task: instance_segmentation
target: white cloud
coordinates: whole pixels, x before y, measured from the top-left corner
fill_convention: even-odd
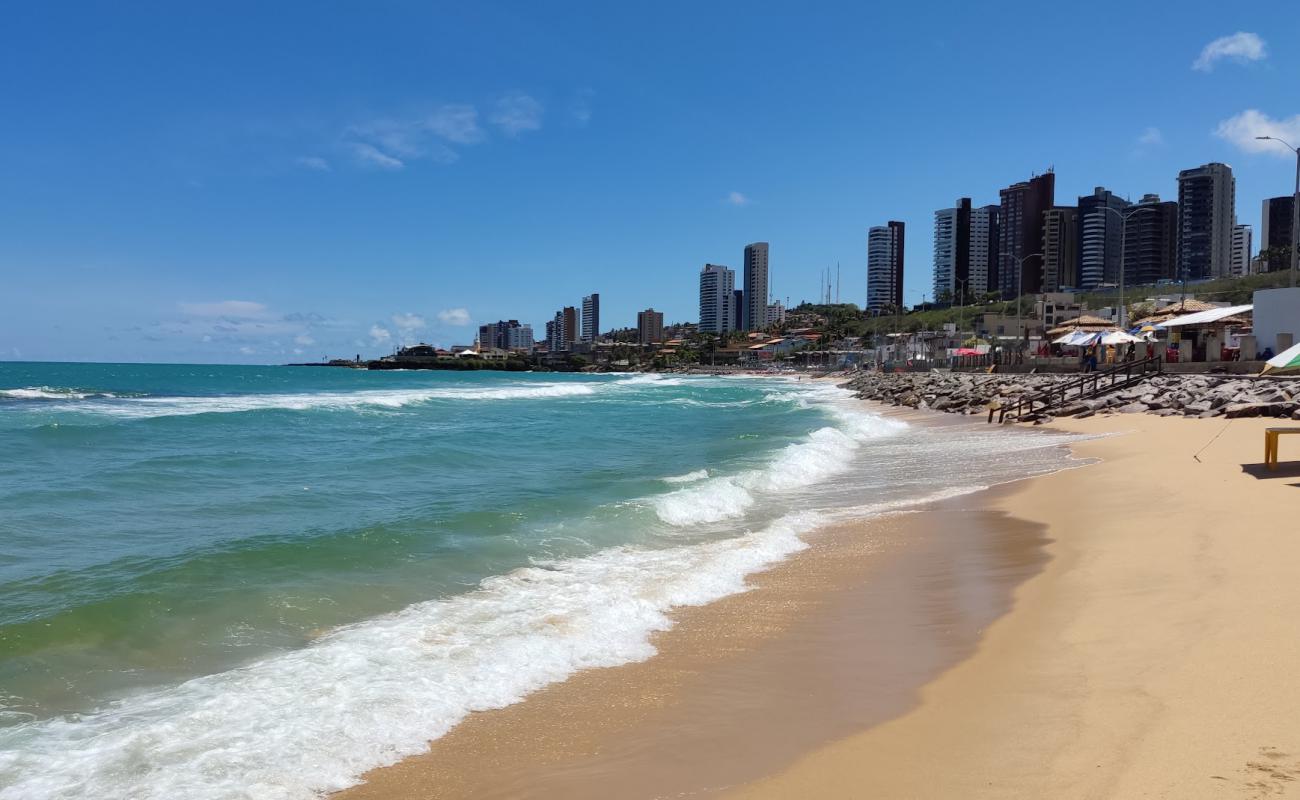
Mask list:
[[[242,319],[262,318],[268,316],[268,309],[264,304],[252,301],[230,300],[224,301],[191,303],[183,302],[177,304],[184,313],[194,316],[205,317],[228,317]]]
[[[424,327],[426,323],[423,317],[409,312],[404,314],[394,314],[391,318],[393,325],[402,331],[409,332]]]
[[[1293,153],[1277,142],[1257,139],[1258,136],[1273,136],[1285,140],[1294,146],[1300,146],[1300,114],[1284,119],[1274,119],[1264,113],[1254,109],[1249,109],[1219,123],[1214,134],[1248,153],[1269,153],[1289,159],[1293,157]]]
[[[240,353],[246,355],[253,355],[256,351],[252,347],[246,346],[242,346],[238,349]]]
[[[306,346],[315,344],[315,339],[309,335],[305,334],[301,334],[295,337],[294,341],[297,345]]]
[[[330,171],[331,167],[326,159],[316,156],[303,156],[296,159],[295,162],[298,166],[315,171]]]
[[[1159,128],[1153,127],[1147,127],[1137,139],[1137,144],[1145,146],[1158,146],[1164,144],[1163,135]]]
[[[575,93],[574,97],[570,104],[570,114],[574,122],[580,127],[585,127],[590,121],[592,114],[591,101],[595,94],[593,89],[582,89]]]
[[[480,141],[483,137],[483,132],[477,124],[478,110],[471,105],[449,104],[437,108],[421,121],[422,127],[434,135],[458,144],[470,144]]]
[[[458,308],[446,309],[438,312],[437,317],[440,322],[447,325],[458,326],[464,326],[469,325],[471,320],[470,315],[467,308]]]
[[[1255,33],[1239,32],[1219,38],[1206,45],[1192,65],[1192,69],[1209,72],[1218,61],[1227,58],[1239,63],[1259,61],[1267,57],[1267,48],[1263,39]]]
[[[544,109],[541,103],[530,96],[520,93],[512,93],[499,99],[495,105],[494,112],[489,116],[490,121],[498,126],[508,135],[514,137],[523,132],[541,129],[541,121]]]
[[[388,155],[369,143],[361,142],[353,142],[351,146],[354,153],[362,163],[388,170],[399,170],[405,167],[404,162],[398,158]]]
[[[742,193],[737,191],[731,191],[728,195],[725,202],[731,205],[740,206],[747,205],[750,201],[748,197]]]
[[[377,324],[373,324],[368,332],[373,345],[378,345],[386,343],[391,340],[391,333],[385,328]]]

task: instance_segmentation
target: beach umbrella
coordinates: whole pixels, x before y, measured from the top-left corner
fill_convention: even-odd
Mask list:
[[[1300,344],[1297,344],[1268,360],[1261,374],[1267,373],[1271,371],[1300,369]]]
[[[1070,344],[1070,340],[1075,336],[1077,332],[1071,332],[1057,338],[1052,341],[1053,344],[1059,344],[1066,345]]]
[[[1126,332],[1120,330],[1116,330],[1107,333],[1102,336],[1101,341],[1102,345],[1117,345],[1135,343],[1141,340]]]

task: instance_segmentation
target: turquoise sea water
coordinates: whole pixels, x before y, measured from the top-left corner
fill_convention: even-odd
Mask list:
[[[318,368],[0,363],[0,794],[0,798],[307,798],[348,785],[364,770],[418,751],[473,710],[504,706],[581,668],[614,665],[651,656],[650,634],[669,625],[667,611],[744,590],[744,577],[804,547],[802,535],[831,519],[868,515],[1058,467],[1067,459],[1058,436],[965,428],[940,432],[879,418],[833,386],[781,379],[361,371]]]

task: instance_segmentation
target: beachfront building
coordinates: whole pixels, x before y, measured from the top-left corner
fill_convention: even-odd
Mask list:
[[[519,351],[530,351],[534,345],[533,331],[530,324],[524,324],[511,326],[506,330],[505,349]]]
[[[663,313],[650,308],[644,311],[638,312],[637,317],[638,342],[643,345],[664,342],[664,336]]]
[[[1178,204],[1173,201],[1161,201],[1158,194],[1147,194],[1127,211],[1124,244],[1124,266],[1126,283],[1130,285],[1151,285],[1163,280],[1173,280],[1177,275],[1178,231]]]
[[[875,226],[869,229],[867,251],[867,309],[873,313],[899,310],[903,307],[904,245],[905,225],[900,221],[889,221],[886,226]]]
[[[997,285],[988,288],[999,291],[1004,299],[1014,298],[1021,291],[1027,294],[1039,292],[1041,288],[1042,266],[1029,256],[1042,253],[1043,213],[1054,205],[1054,171],[1044,173],[1000,190],[1001,205],[999,217],[1001,250],[998,255]]]
[[[732,330],[735,313],[732,307],[735,294],[735,272],[726,266],[710,264],[705,264],[700,273],[699,280],[699,331],[720,334]]]
[[[581,341],[592,344],[600,334],[600,296],[597,292],[583,297],[582,306]]]
[[[783,304],[779,303],[770,304],[766,307],[765,322],[765,326],[770,327],[782,325],[786,322],[786,310]]]
[[[1262,204],[1260,249],[1265,261],[1265,270],[1270,272],[1290,269],[1290,249],[1292,245],[1293,229],[1294,195],[1285,196],[1265,199]]]
[[[970,293],[970,262],[971,198],[960,198],[955,207],[934,211],[933,262],[933,296],[940,302],[957,302],[961,292]]]
[[[516,320],[501,320],[496,322],[479,326],[477,349],[481,351],[511,349],[511,340],[518,341],[521,329],[527,329],[530,348],[532,344],[532,326],[522,325]]]
[[[745,246],[743,256],[743,303],[740,328],[744,330],[752,330],[762,326],[769,297],[769,246],[767,242],[756,242]]]
[[[1042,292],[1059,292],[1062,288],[1079,286],[1078,275],[1077,238],[1078,208],[1069,206],[1054,206],[1043,213],[1042,287]]]
[[[1214,162],[1180,172],[1178,177],[1179,189],[1179,220],[1178,279],[1189,280],[1225,277],[1231,274],[1232,252],[1232,230],[1235,223],[1235,181],[1230,165]]]
[[[990,268],[996,273],[1000,207],[995,205],[973,208],[970,198],[959,198],[954,207],[935,211],[933,294],[937,301],[958,303],[983,296],[991,285],[997,285],[996,274],[990,275]]]
[[[572,344],[580,340],[581,326],[577,307],[568,306],[563,308],[561,312],[564,317],[564,349],[569,349]]]
[[[1122,260],[1122,216],[1131,203],[1102,187],[1095,187],[1093,194],[1078,197],[1078,217],[1079,289],[1090,290],[1102,285],[1118,285]]]
[[[1232,239],[1231,266],[1231,276],[1240,277],[1250,274],[1250,269],[1252,245],[1252,227],[1247,224],[1237,224],[1233,226]]]
[[[970,219],[969,246],[970,259],[968,272],[969,276],[968,296],[975,298],[981,297],[996,286],[996,273],[998,266],[998,256],[1000,245],[1000,205],[987,205],[979,208],[972,208]]]
[[[555,313],[554,318],[546,323],[546,340],[548,352],[554,353],[569,350],[570,339],[567,328],[568,318],[563,308]]]

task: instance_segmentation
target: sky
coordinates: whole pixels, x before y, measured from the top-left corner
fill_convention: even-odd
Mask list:
[[[1300,23],[1283,2],[1089,3],[962,3],[682,2],[412,3],[409,2],[6,3],[0,42],[0,359],[260,363],[386,353],[402,343],[471,344],[477,324],[504,318],[532,323],[538,334],[556,310],[599,291],[604,329],[635,325],[635,311],[653,306],[670,321],[696,320],[699,270],[707,262],[739,267],[746,242],[769,241],[773,296],[793,303],[817,297],[820,271],[840,265],[842,301],[864,303],[867,228],[895,219],[906,222],[906,302],[930,293],[933,212],[964,196],[995,204],[999,188],[1054,167],[1059,205],[1100,185],[1136,200],[1149,191],[1173,200],[1178,170],[1220,160],[1235,168],[1238,219],[1258,229],[1261,199],[1293,191],[1294,155],[1253,136],[1277,134],[1300,146],[1300,50]]]

